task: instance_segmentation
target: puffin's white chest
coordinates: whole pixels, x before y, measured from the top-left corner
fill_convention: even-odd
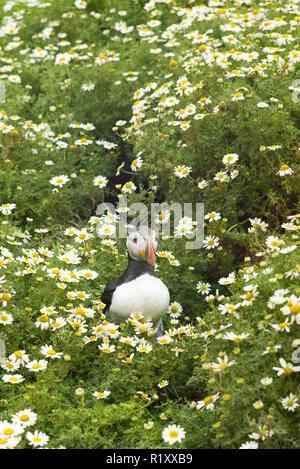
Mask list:
[[[113,294],[111,305],[109,311],[112,320],[118,321],[127,319],[131,313],[138,312],[142,313],[146,319],[152,320],[155,326],[160,318],[167,309],[168,307],[170,298],[168,289],[164,283],[159,279],[149,274],[145,274],[129,282],[127,282],[117,287]]]

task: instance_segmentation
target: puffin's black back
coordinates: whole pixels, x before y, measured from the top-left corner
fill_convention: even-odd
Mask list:
[[[128,265],[126,270],[119,278],[115,279],[108,283],[103,292],[101,299],[105,305],[104,312],[109,311],[110,306],[112,301],[113,294],[117,287],[123,284],[131,281],[137,278],[142,275],[147,274],[157,277],[156,272],[155,274],[153,266],[144,261],[135,261],[128,253]]]

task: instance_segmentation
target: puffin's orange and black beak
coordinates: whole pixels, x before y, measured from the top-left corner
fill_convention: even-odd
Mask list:
[[[154,253],[153,246],[151,238],[146,238],[146,239],[145,258],[148,264],[153,265],[151,266],[155,267],[155,258]]]

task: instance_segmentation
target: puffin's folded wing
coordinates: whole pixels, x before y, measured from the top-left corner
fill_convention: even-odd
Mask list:
[[[108,283],[108,284],[105,288],[101,296],[101,301],[106,305],[104,309],[104,312],[108,312],[110,308],[113,294],[117,287],[122,283],[120,280],[120,278],[117,278]]]
[[[109,312],[112,300],[112,297],[117,287],[121,286],[123,284],[131,281],[145,274],[156,277],[158,277],[153,269],[153,267],[145,262],[134,261],[133,259],[130,259],[130,263],[127,268],[125,272],[119,277],[115,279],[108,283],[104,290],[102,294],[101,299],[106,305],[103,312]]]

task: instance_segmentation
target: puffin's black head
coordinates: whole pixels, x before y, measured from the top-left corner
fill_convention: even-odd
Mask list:
[[[142,227],[130,233],[127,239],[126,245],[130,256],[135,260],[143,262],[146,262],[154,267],[155,265],[155,258],[154,254],[157,248],[158,236],[155,231],[147,227]]]

